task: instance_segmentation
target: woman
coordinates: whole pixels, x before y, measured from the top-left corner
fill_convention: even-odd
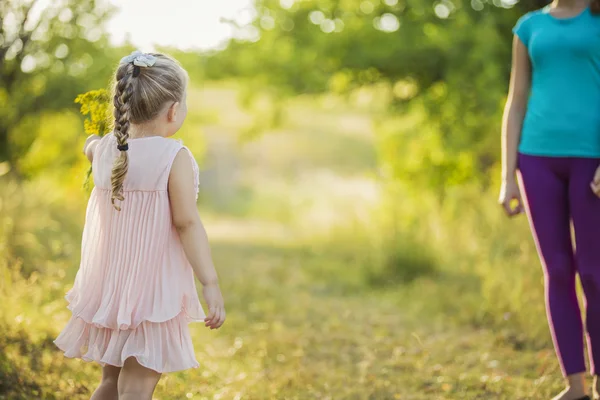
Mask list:
[[[551,5],[523,16],[514,28],[513,61],[509,94],[503,124],[503,179],[500,202],[509,216],[517,215],[526,209],[545,274],[546,305],[553,341],[568,387],[553,400],[589,399],[585,389],[584,330],[576,294],[576,273],[580,276],[586,299],[586,333],[592,374],[597,375],[600,364],[600,197],[600,73],[600,7],[600,0],[555,0]],[[596,375],[594,395],[599,396],[600,384]],[[571,220],[575,231],[575,247],[571,237]],[[517,184],[517,168],[521,185]]]

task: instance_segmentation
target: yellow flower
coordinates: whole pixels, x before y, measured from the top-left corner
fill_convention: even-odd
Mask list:
[[[103,89],[95,90],[79,95],[75,100],[76,103],[81,105],[80,110],[81,114],[87,117],[84,122],[84,130],[86,135],[95,134],[101,136],[103,136],[110,131],[109,95],[107,91]]]

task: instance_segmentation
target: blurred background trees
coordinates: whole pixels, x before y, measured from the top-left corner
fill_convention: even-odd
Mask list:
[[[440,193],[450,185],[478,179],[486,186],[490,183],[489,169],[498,161],[499,151],[498,129],[510,71],[512,28],[520,15],[545,5],[547,1],[518,2],[514,0],[445,0],[433,2],[422,0],[304,0],[261,0],[256,2],[256,16],[252,25],[240,28],[243,34],[256,42],[233,40],[225,50],[209,58],[207,62],[207,74],[211,77],[235,76],[246,80],[253,89],[268,87],[284,95],[327,92],[346,93],[364,86],[375,87],[388,93],[390,111],[397,116],[411,114],[418,118],[418,128],[407,129],[399,124],[386,127],[385,143],[382,161],[394,177],[418,181]]]
[[[47,2],[36,0],[12,0],[0,2],[0,161],[17,176],[23,175],[22,162],[36,140],[42,133],[40,123],[48,113],[68,109],[75,110],[74,97],[90,88],[104,87],[115,62],[108,54],[108,43],[103,25],[110,15],[111,8],[94,0],[74,0],[55,2],[49,8]],[[72,154],[62,153],[64,162],[72,161]],[[54,137],[60,140],[62,135],[55,133]],[[60,126],[51,127],[60,131]],[[49,120],[44,124],[53,124]]]
[[[309,386],[314,397],[395,398],[446,393],[446,398],[549,398],[554,387],[540,385],[548,374],[560,384],[560,370],[549,368],[554,359],[545,319],[541,271],[525,219],[507,222],[496,203],[500,155],[500,121],[508,87],[513,26],[522,14],[548,4],[542,0],[255,0],[247,25],[236,26],[234,39],[218,50],[201,52],[159,47],[179,60],[190,74],[189,115],[179,135],[198,157],[203,174],[200,206],[212,240],[235,328],[224,333],[221,343],[203,335],[200,351],[212,374],[195,381],[193,393],[235,399],[232,389],[256,399],[270,393],[277,398],[305,398]],[[0,0],[0,398],[86,398],[96,379],[94,367],[63,361],[50,341],[68,316],[62,297],[77,271],[86,198],[82,185],[89,162],[79,153],[86,135],[76,96],[86,104],[108,86],[117,61],[134,48],[129,42],[118,48],[109,42],[106,23],[114,9],[101,0]],[[184,375],[162,381],[161,393],[179,398],[194,396]],[[346,383],[349,374],[361,375],[360,389]],[[408,324],[426,340],[416,346]],[[397,372],[416,371],[418,378]]]
[[[238,27],[238,39],[233,39],[224,50],[209,54],[176,54],[196,78],[235,79],[246,83],[247,92],[253,95],[267,91],[278,97],[329,92],[345,94],[362,87],[376,88],[385,94],[386,103],[394,115],[412,115],[419,119],[419,129],[388,128],[382,161],[393,176],[418,180],[439,191],[448,185],[478,178],[488,185],[488,169],[498,161],[498,124],[510,69],[511,28],[521,14],[544,5],[545,1],[523,3],[512,0],[447,0],[432,3],[424,0],[257,0],[252,24]],[[40,132],[36,127],[42,115],[53,110],[74,109],[72,98],[86,90],[106,87],[116,57],[110,51],[103,25],[110,16],[111,7],[102,2],[77,0],[56,2],[56,7],[43,8],[42,1],[12,0],[0,4],[0,162],[5,162],[15,174],[22,175],[22,161]],[[408,149],[411,159],[419,160],[419,166],[401,165],[395,160]]]

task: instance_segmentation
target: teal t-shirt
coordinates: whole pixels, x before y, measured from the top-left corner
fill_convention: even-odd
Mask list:
[[[519,151],[525,154],[545,156],[578,157],[600,157],[600,16],[596,16],[588,9],[573,18],[559,19],[551,15],[548,7],[526,14],[517,23],[513,31],[528,49],[532,67],[532,80],[526,115],[523,124]]]

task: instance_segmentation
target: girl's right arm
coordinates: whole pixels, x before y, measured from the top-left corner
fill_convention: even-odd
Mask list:
[[[218,277],[214,265],[206,232],[198,214],[196,203],[196,194],[194,182],[194,175],[191,158],[186,150],[181,150],[176,156],[170,171],[168,189],[173,223],[179,234],[186,256],[192,267],[196,276],[203,285],[203,293],[209,309],[209,314],[205,321],[207,326],[213,329],[219,328],[223,323],[225,319],[224,303],[219,286]]]
[[[85,144],[84,145],[83,152],[91,163],[93,160],[94,151],[101,138],[100,136],[96,135],[90,135],[86,140]]]
[[[502,128],[502,188],[500,201],[509,215],[515,215],[522,212],[522,200],[518,188],[516,178],[518,150],[523,122],[527,108],[527,103],[529,95],[531,82],[531,66],[527,48],[515,34],[513,42],[512,63],[509,92],[504,112]],[[517,200],[519,204],[514,209],[510,204],[512,200]]]

